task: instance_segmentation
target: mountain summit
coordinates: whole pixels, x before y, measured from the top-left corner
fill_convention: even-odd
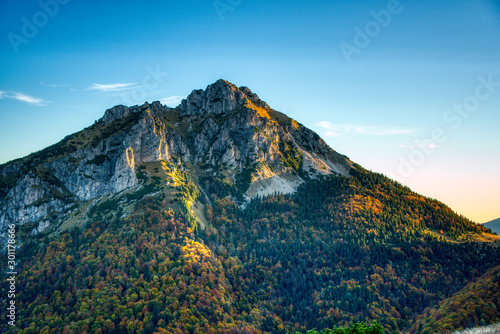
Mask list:
[[[334,151],[314,132],[287,116],[271,108],[247,87],[238,87],[224,80],[219,80],[204,90],[195,90],[176,108],[168,108],[157,101],[129,107],[120,105],[107,110],[102,118],[92,126],[67,137],[59,143],[29,156],[0,166],[0,204],[3,209],[0,215],[0,226],[3,230],[7,224],[13,223],[33,227],[33,233],[38,233],[51,225],[77,220],[86,219],[88,212],[82,212],[81,207],[91,208],[99,202],[125,194],[131,195],[146,189],[159,190],[151,185],[150,177],[164,178],[154,170],[168,173],[184,172],[194,184],[208,198],[212,192],[222,196],[231,196],[241,203],[255,197],[278,193],[292,193],[305,181],[333,173],[348,176],[353,164],[348,158]],[[175,188],[173,181],[163,188]]]
[[[265,109],[270,109],[270,107],[264,102],[259,99],[258,95],[253,93],[249,88],[245,87],[238,88],[233,84],[220,78],[216,83],[210,85],[204,90],[195,90],[186,99],[182,101],[180,108],[183,115],[216,114],[221,114],[233,111],[239,107],[246,105],[249,101],[258,106]]]

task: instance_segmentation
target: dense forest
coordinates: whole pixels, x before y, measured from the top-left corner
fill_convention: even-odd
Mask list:
[[[420,320],[411,328],[410,333],[417,333],[430,334],[438,332],[442,332],[462,327],[469,328],[481,327],[493,323],[500,323],[500,265],[490,270],[473,283],[469,283],[466,287],[451,297],[441,302],[433,308],[427,310],[424,314],[420,316]]]
[[[403,333],[427,326],[426,318],[439,318],[441,328],[447,330],[462,329],[469,325],[452,317],[438,316],[439,309],[447,308],[444,313],[461,313],[460,299],[456,294],[464,288],[472,296],[488,289],[488,304],[465,310],[474,314],[472,325],[499,321],[491,314],[499,299],[498,280],[490,279],[488,284],[475,280],[499,276],[487,271],[500,264],[500,249],[489,243],[475,241],[488,230],[454,213],[442,203],[419,195],[385,177],[357,168],[352,177],[330,176],[306,183],[295,193],[254,199],[244,209],[229,197],[219,197],[216,193],[201,199],[206,203],[208,225],[205,229],[193,227],[190,215],[170,210],[170,202],[162,193],[137,200],[135,210],[129,215],[101,215],[84,227],[34,237],[22,243],[18,281],[18,315],[16,328],[2,324],[2,330],[11,333],[289,333],[314,331],[310,333]]]

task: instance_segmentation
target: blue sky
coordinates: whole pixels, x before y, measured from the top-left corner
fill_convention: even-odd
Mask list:
[[[478,222],[483,222],[500,217],[500,8],[498,1],[359,1],[353,4],[339,1],[290,1],[230,0],[122,2],[65,0],[29,1],[1,0],[0,8],[0,163],[21,157],[50,145],[98,120],[107,108],[117,104],[131,105],[160,99],[173,107],[194,89],[203,88],[220,78],[249,87],[274,108],[286,113],[319,133],[332,147],[368,169],[386,174],[421,193],[441,200],[458,212]]]

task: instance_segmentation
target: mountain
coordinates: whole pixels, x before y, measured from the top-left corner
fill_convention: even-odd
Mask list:
[[[493,220],[488,222],[484,224],[485,227],[490,229],[491,231],[500,235],[500,218]]]
[[[329,147],[317,134],[269,106],[249,89],[220,80],[203,90],[195,90],[176,108],[168,108],[157,102],[132,107],[118,106],[108,109],[97,123],[39,152],[0,166],[0,223],[6,240],[6,225],[15,224],[17,241],[16,328],[1,323],[2,331],[25,333],[57,332],[66,333],[285,333],[346,326],[376,322],[388,333],[405,333],[432,314],[428,312],[500,266],[500,236],[454,212],[444,204],[418,194],[380,174],[369,172]],[[8,287],[1,286],[0,307],[8,308]],[[373,333],[381,333],[375,323]],[[492,300],[500,297],[495,289]],[[494,318],[481,317],[486,323]],[[453,323],[446,328],[458,329]]]
[[[210,193],[229,194],[240,199],[277,193],[293,193],[304,180],[313,179],[320,175],[336,173],[347,175],[353,164],[349,159],[335,152],[315,133],[287,116],[272,109],[246,87],[239,88],[221,79],[205,90],[194,90],[177,109],[169,109],[158,102],[131,107],[117,106],[106,111],[105,115],[91,127],[65,138],[62,142],[27,157],[0,166],[0,191],[1,199],[0,230],[12,222],[38,233],[55,224],[63,224],[69,220],[87,218],[86,213],[77,210],[83,206],[92,207],[100,200],[145,188],[142,169],[155,175],[155,170],[184,172]]]

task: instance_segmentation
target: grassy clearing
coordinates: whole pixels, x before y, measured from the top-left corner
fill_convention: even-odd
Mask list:
[[[478,233],[467,232],[464,237],[460,238],[461,239],[456,239],[443,232],[431,229],[425,229],[424,232],[438,239],[443,238],[448,242],[458,244],[458,243],[473,242],[496,243],[500,243],[500,236],[495,235],[487,233],[482,233],[478,234]]]

